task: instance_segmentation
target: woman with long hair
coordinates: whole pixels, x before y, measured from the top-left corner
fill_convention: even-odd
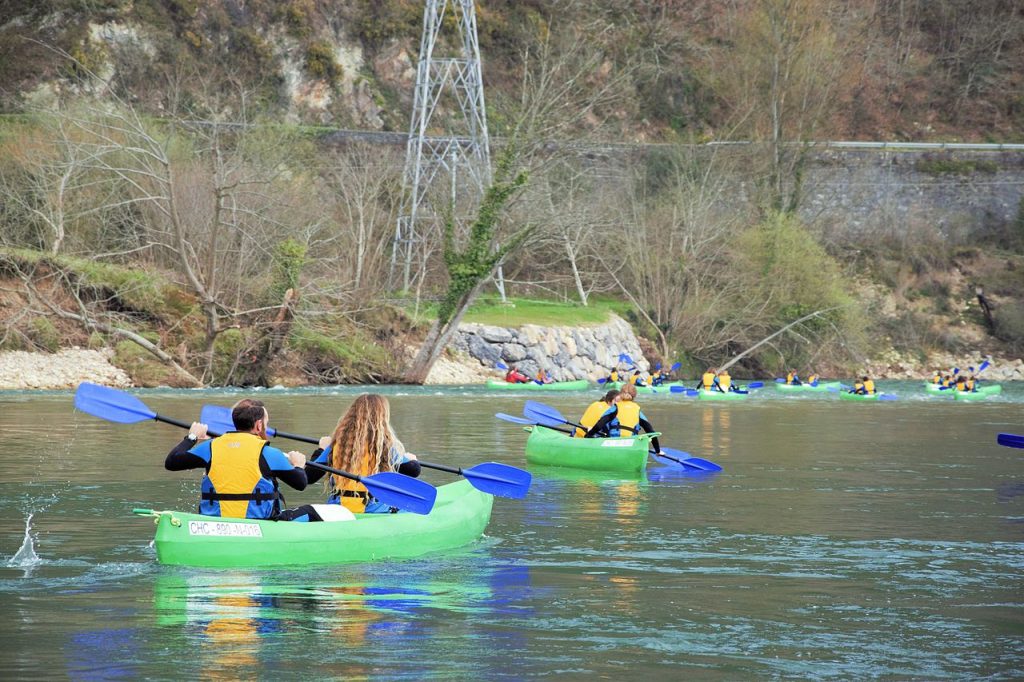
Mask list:
[[[386,398],[377,394],[363,394],[356,398],[339,420],[332,434],[319,439],[319,448],[311,455],[311,461],[326,465],[364,477],[383,472],[397,472],[414,477],[419,477],[420,467],[415,455],[407,452],[390,424],[390,407]],[[360,482],[328,473],[324,483],[329,505],[339,505],[354,513],[393,513],[397,510],[376,500]],[[305,505],[282,513],[281,520],[316,521],[323,520],[322,505]],[[312,484],[325,476],[324,470],[306,466],[307,480]]]

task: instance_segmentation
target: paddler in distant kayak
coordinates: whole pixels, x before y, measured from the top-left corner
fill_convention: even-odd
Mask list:
[[[204,468],[205,474],[201,486],[200,514],[230,518],[271,519],[279,515],[281,495],[278,490],[278,478],[296,490],[305,490],[308,481],[305,470],[306,456],[296,451],[285,453],[267,444],[268,413],[262,401],[244,398],[232,407],[231,415],[235,430],[209,440],[207,434],[207,424],[193,423],[186,438],[173,448],[165,460],[165,469],[176,471]]]
[[[585,437],[589,438],[601,436],[602,432],[606,431],[610,437],[619,437],[626,438],[639,434],[641,429],[647,433],[656,432],[641,410],[639,405],[635,402],[636,388],[631,385],[626,385],[621,389],[612,406],[608,408],[598,421],[588,430]],[[661,454],[659,439],[655,437],[650,440],[656,454]]]
[[[785,383],[788,385],[802,385],[802,382],[797,374],[795,369],[790,369],[787,374]]]
[[[717,368],[711,367],[703,374],[701,379],[696,388],[708,391],[715,390],[717,375]]]
[[[819,379],[819,375],[813,372],[809,372],[807,378],[806,383],[812,386],[817,386]]]
[[[312,461],[366,477],[377,473],[394,471],[417,478],[422,471],[415,455],[407,453],[390,425],[390,407],[386,398],[376,394],[359,395],[339,420],[333,433],[320,439],[318,448],[311,457]],[[354,513],[396,513],[396,509],[380,502],[371,496],[363,484],[330,473],[324,485],[328,493],[328,505],[341,505]],[[281,513],[280,520],[303,521],[319,521],[324,520],[314,505],[304,505]],[[319,480],[327,473],[320,469],[307,467],[306,474],[311,484]]]
[[[731,383],[731,376],[727,370],[723,369],[717,374],[716,381],[717,390],[726,393],[731,391],[735,392],[739,392],[739,389]]]
[[[592,403],[586,409],[582,417],[580,418],[579,423],[584,429],[576,428],[574,436],[578,438],[585,437],[586,431],[596,424],[602,416],[614,403],[614,402],[620,391],[612,389],[608,391],[601,399]]]
[[[865,375],[860,379],[855,381],[853,387],[849,392],[854,394],[863,395],[867,395],[875,393],[874,381]]]
[[[528,376],[514,367],[509,369],[505,376],[505,381],[509,383],[529,383],[530,381]]]

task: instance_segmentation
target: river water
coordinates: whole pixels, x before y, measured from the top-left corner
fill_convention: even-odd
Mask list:
[[[834,395],[782,396],[769,385],[744,403],[701,403],[677,395],[641,396],[641,405],[668,445],[722,464],[721,474],[694,477],[654,463],[644,476],[626,477],[538,469],[526,500],[497,499],[485,538],[457,551],[402,561],[265,571],[204,570],[162,567],[154,560],[152,520],[131,516],[132,507],[192,510],[198,498],[198,474],[165,472],[162,458],[183,432],[155,422],[119,426],[73,410],[71,393],[0,393],[1,475],[5,482],[0,498],[0,679],[359,679],[516,679],[548,676],[657,679],[845,678],[1014,679],[1024,678],[1024,452],[996,445],[997,432],[1024,433],[1024,386],[980,404],[924,397],[917,383],[881,383],[900,400],[875,404],[839,402]],[[540,399],[575,417],[593,394],[489,394],[480,389],[385,387],[399,434],[411,451],[463,468],[488,459],[526,468],[522,428],[493,418],[495,411],[519,414],[525,398]],[[286,432],[323,435],[359,389],[263,391],[273,425]],[[239,392],[138,391],[155,412],[192,420],[204,403],[231,404]],[[321,487],[287,494],[290,505],[319,500]],[[425,470],[425,479],[440,485],[452,478]]]

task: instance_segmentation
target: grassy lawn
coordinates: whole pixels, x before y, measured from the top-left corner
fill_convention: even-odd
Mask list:
[[[614,312],[622,316],[631,306],[626,302],[613,299],[591,299],[587,307],[569,303],[531,299],[509,298],[507,303],[503,304],[497,295],[488,295],[479,297],[464,317],[463,322],[485,324],[506,327],[518,327],[524,324],[533,324],[543,326],[596,326],[608,321],[610,313]],[[421,317],[431,318],[433,314],[433,307],[421,310]]]

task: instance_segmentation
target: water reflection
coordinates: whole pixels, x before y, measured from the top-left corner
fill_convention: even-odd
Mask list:
[[[701,440],[702,452],[707,453],[707,457],[712,459],[717,456],[728,457],[731,449],[731,425],[732,411],[728,404],[715,404],[706,406],[701,412]]]

